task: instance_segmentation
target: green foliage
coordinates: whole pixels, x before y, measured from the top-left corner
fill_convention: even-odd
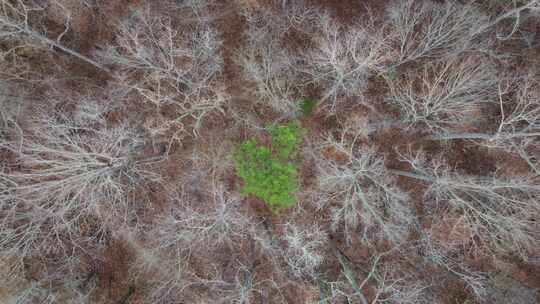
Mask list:
[[[259,146],[255,140],[251,139],[244,142],[236,148],[233,156],[237,173],[244,183],[242,191],[247,194],[252,194],[262,199],[274,212],[278,212],[289,207],[295,203],[294,193],[297,189],[297,168],[290,160],[297,150],[299,143],[299,127],[295,124],[287,125],[274,125],[266,128],[272,139],[272,148]]]
[[[272,146],[273,150],[281,160],[286,160],[292,157],[298,146],[299,142],[299,125],[295,123],[291,123],[286,125],[273,125],[266,128],[266,132],[267,131],[271,137],[272,141]]]
[[[310,99],[303,99],[301,100],[300,101],[300,114],[305,117],[310,116],[312,115],[316,105],[316,102]]]

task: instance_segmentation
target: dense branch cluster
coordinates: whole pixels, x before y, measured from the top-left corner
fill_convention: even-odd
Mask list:
[[[87,116],[82,123],[60,116],[46,117],[54,113],[49,112],[32,123],[32,132],[21,134],[0,144],[0,148],[11,155],[16,161],[4,167],[0,175],[4,188],[0,194],[3,224],[1,245],[5,248],[15,248],[29,254],[45,245],[50,239],[65,233],[69,236],[77,231],[77,223],[89,216],[97,216],[105,223],[111,221],[121,221],[122,215],[128,207],[125,186],[136,183],[145,178],[157,178],[156,174],[145,170],[142,166],[147,160],[137,159],[136,152],[140,143],[136,134],[125,125],[107,129],[100,120],[90,122]]]
[[[144,100],[159,106],[174,104],[178,117],[177,122],[184,122],[186,118],[194,118],[198,128],[203,117],[213,110],[219,110],[226,98],[225,94],[215,80],[222,68],[222,60],[218,50],[220,42],[214,29],[204,24],[175,24],[171,16],[154,14],[148,7],[135,12],[118,26],[117,46],[109,46],[103,51],[99,55],[103,64],[113,66],[120,84],[140,94]]]
[[[445,62],[438,62],[424,66],[421,71],[411,71],[403,76],[389,77],[387,83],[390,90],[388,102],[397,106],[403,118],[408,124],[425,126],[433,133],[447,133],[456,128],[460,128],[465,124],[474,121],[484,103],[493,102],[497,95],[497,81],[493,67],[488,63],[474,57],[469,60],[452,60]]]
[[[326,160],[323,155],[319,175],[320,189],[322,190],[319,205],[323,207],[333,202],[336,206],[332,210],[332,224],[335,230],[343,223],[345,236],[349,238],[355,234],[359,225],[363,226],[362,238],[367,241],[372,237],[368,232],[379,231],[384,238],[396,243],[402,242],[406,237],[408,226],[413,222],[407,194],[393,185],[393,178],[388,172],[384,164],[384,158],[379,156],[371,149],[358,147],[353,140],[343,136],[339,142],[330,138],[322,149],[322,153],[330,151]]]
[[[536,202],[540,193],[540,188],[538,184],[538,177],[532,174],[512,177],[483,177],[469,176],[452,171],[443,163],[436,161],[427,162],[424,156],[419,154],[412,156],[404,156],[403,160],[410,164],[412,168],[411,172],[395,172],[398,174],[418,179],[430,184],[425,193],[425,199],[432,209],[438,212],[449,212],[457,211],[463,215],[463,220],[473,239],[480,239],[497,252],[509,250],[527,256],[537,247],[540,240],[537,233],[539,227],[534,218],[540,211]]]

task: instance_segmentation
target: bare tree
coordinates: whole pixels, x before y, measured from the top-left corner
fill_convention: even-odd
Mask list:
[[[456,55],[469,50],[478,50],[485,51],[481,44],[486,42],[476,37],[486,26],[489,20],[471,4],[461,4],[454,1],[447,1],[443,5],[430,0],[407,0],[403,1],[397,1],[389,7],[388,11],[393,38],[397,46],[398,56],[395,61],[397,65],[423,58],[438,58]]]
[[[21,131],[18,123],[19,118],[25,107],[24,96],[19,96],[18,86],[10,82],[0,80],[0,140],[6,140],[12,131],[17,131],[20,135]]]
[[[272,43],[259,48],[249,47],[245,54],[241,55],[241,64],[248,75],[254,80],[257,87],[256,92],[258,98],[258,102],[268,106],[278,113],[287,117],[293,117],[298,111],[298,106],[295,101],[296,91],[295,86],[291,80],[291,75],[294,75],[294,61],[289,54],[282,50],[278,51],[272,49]]]
[[[405,267],[399,263],[394,264],[390,262],[382,263],[375,269],[373,269],[373,278],[376,282],[375,287],[376,298],[372,303],[406,304],[421,303],[438,303],[436,297],[433,296],[432,286],[422,278],[413,270]]]
[[[539,246],[540,241],[539,234],[540,228],[535,219],[540,211],[537,202],[540,192],[540,186],[536,175],[528,175],[509,177],[502,177],[494,176],[490,177],[470,176],[450,170],[446,164],[439,160],[426,161],[424,154],[402,155],[402,160],[408,163],[412,168],[411,172],[391,170],[393,173],[425,182],[428,186],[424,196],[425,201],[432,206],[431,210],[441,210],[445,212],[457,211],[463,214],[465,223],[473,236],[477,236],[482,242],[478,247],[497,252],[512,252],[518,254],[526,259],[530,252]]]
[[[146,247],[137,249],[139,254],[135,270],[148,287],[148,299],[158,303],[167,303],[173,299],[180,297],[199,303],[211,301],[217,303],[244,303],[257,296],[264,295],[268,287],[277,288],[271,277],[258,275],[255,260],[260,253],[266,255],[266,249],[261,247],[257,239],[261,232],[254,221],[239,210],[240,202],[237,197],[217,184],[208,188],[208,193],[200,189],[184,189],[183,193],[177,197],[173,197],[173,204],[169,215],[161,219],[147,232]],[[231,255],[223,258],[228,262],[224,264],[215,261],[222,254]],[[273,251],[272,255],[277,256],[278,252]]]
[[[432,133],[447,133],[454,129],[462,127],[476,118],[480,112],[480,104],[494,101],[497,96],[497,87],[498,81],[493,67],[487,62],[474,57],[467,60],[454,59],[442,62],[428,64],[419,72],[413,71],[394,77],[386,77],[390,92],[386,101],[397,107],[406,123],[428,128]]]
[[[158,229],[156,225],[151,223],[130,227],[124,226],[114,232],[116,238],[125,241],[133,255],[133,262],[129,264],[128,272],[131,276],[127,278],[142,290],[141,295],[144,301],[155,303],[168,303],[180,297],[184,298],[183,289],[189,289],[194,284],[194,277],[189,266],[189,250],[182,250],[177,247],[170,246],[166,248],[160,242],[160,236],[154,235]]]
[[[58,49],[103,71],[110,72],[103,65],[73,49],[64,46],[61,42],[62,37],[66,34],[69,29],[69,22],[70,16],[68,11],[57,1],[53,0],[44,2],[32,0],[15,0],[17,1],[2,0],[0,3],[0,29],[1,37],[13,40],[27,40],[30,45],[37,46],[41,43]],[[30,22],[31,16],[45,10],[48,5],[56,5],[65,11],[66,20],[65,21],[65,29],[54,39],[48,37],[46,33],[40,32],[34,28]],[[16,46],[9,51],[15,51]]]
[[[187,299],[185,290],[193,287],[195,281],[193,274],[189,268],[189,254],[179,254],[173,250],[169,251],[165,251],[152,248],[138,248],[137,247],[138,255],[130,270],[134,275],[132,279],[144,284],[144,292],[143,296],[146,301],[154,303],[169,303],[175,299],[182,298]],[[152,255],[151,261],[148,255]]]
[[[155,233],[155,238],[160,241],[156,246],[164,247],[177,246],[186,248],[200,246],[208,246],[208,241],[211,240],[213,245],[219,245],[232,240],[248,233],[249,221],[247,217],[239,212],[240,201],[238,197],[233,196],[220,188],[215,188],[209,193],[201,193],[200,189],[190,195],[189,192],[182,194],[180,198],[175,201],[171,215],[166,218],[159,224]]]
[[[295,99],[298,98],[299,76],[295,67],[298,63],[298,58],[284,47],[282,39],[291,25],[291,21],[266,10],[247,10],[243,13],[247,21],[248,28],[246,32],[246,46],[238,53],[237,60],[244,70],[249,80],[253,80],[256,87],[257,102],[267,106],[285,117],[294,117],[298,110],[298,105]]]
[[[17,252],[14,252],[12,256],[0,253],[1,258],[0,263],[2,267],[0,271],[0,299],[1,303],[14,304],[49,303],[57,303],[61,301],[65,301],[65,303],[89,303],[89,295],[93,287],[81,288],[85,277],[75,275],[72,269],[75,269],[71,263],[66,263],[64,268],[72,268],[65,273],[66,269],[52,269],[52,274],[36,277],[24,266]]]
[[[334,111],[339,100],[343,97],[360,95],[366,87],[368,78],[375,72],[381,72],[389,62],[387,41],[382,30],[376,30],[372,20],[363,24],[357,24],[350,28],[346,28],[340,25],[326,14],[320,14],[319,18],[315,20],[314,47],[306,51],[303,57],[305,67],[303,71],[307,78],[309,83],[317,84],[324,89],[324,93],[319,102],[329,102],[330,111]]]
[[[440,246],[432,237],[429,232],[422,237],[419,246],[425,261],[436,265],[449,273],[451,277],[461,280],[470,291],[475,295],[477,299],[482,300],[488,295],[487,287],[488,283],[488,277],[486,273],[472,270],[467,266],[458,250],[452,251]]]
[[[408,243],[393,248],[388,251],[376,254],[366,261],[354,262],[337,248],[335,254],[340,265],[343,277],[333,282],[326,282],[330,290],[328,298],[334,302],[340,299],[350,302],[354,301],[365,304],[370,303],[401,304],[426,303],[438,303],[433,293],[432,286],[424,277],[409,265],[409,257],[412,246]]]
[[[494,132],[475,133],[471,132],[438,134],[431,139],[446,140],[465,139],[477,141],[481,144],[490,147],[498,147],[518,155],[530,166],[531,170],[538,175],[540,172],[540,167],[537,156],[540,150],[540,146],[537,141],[540,136],[540,85],[536,82],[532,76],[528,76],[520,82],[520,86],[514,99],[506,100],[503,97],[504,91],[499,87],[499,102],[501,115],[499,124],[497,128]]]
[[[117,82],[139,94],[147,101],[158,106],[173,105],[178,115],[177,121],[181,123],[187,123],[189,119],[193,120],[195,125],[195,132],[205,116],[214,111],[220,111],[223,104],[228,98],[215,79],[222,69],[222,58],[218,51],[220,44],[217,34],[209,25],[197,21],[177,27],[174,20],[170,17],[154,11],[148,6],[139,10],[117,26],[117,46],[109,46],[104,50],[98,53],[102,63],[114,67]]]
[[[511,18],[515,18],[513,29],[503,36],[498,35],[498,39],[505,40],[512,36],[518,29],[522,19],[525,19],[526,13],[536,14],[540,13],[540,2],[536,0],[524,1],[523,5],[515,7],[495,18],[491,19],[476,8],[473,2],[463,4],[456,1],[447,1],[443,4],[438,3],[431,0],[407,0],[405,1],[396,1],[388,10],[392,31],[390,35],[398,47],[399,56],[396,60],[397,65],[423,58],[438,58],[457,55],[469,51],[478,51],[484,53],[490,53],[487,47],[489,43],[484,36],[502,21]]]
[[[475,30],[474,34],[478,35],[490,30],[504,20],[514,18],[514,24],[512,30],[504,36],[497,35],[498,39],[502,40],[506,40],[510,38],[513,34],[517,32],[522,21],[530,17],[537,17],[540,13],[540,1],[536,0],[527,0],[523,1],[519,1],[520,6],[517,1],[512,1],[513,8],[505,12],[498,16],[479,28]]]
[[[389,47],[382,30],[375,30],[374,20],[370,19],[366,22],[349,27],[342,26],[327,14],[317,9],[309,8],[300,1],[283,8],[282,16],[263,10],[252,10],[245,13],[248,23],[247,44],[239,56],[239,61],[249,77],[255,81],[259,102],[266,104],[285,117],[290,117],[298,112],[298,99],[303,98],[304,89],[312,85],[316,85],[324,89],[319,102],[334,111],[339,100],[343,97],[358,96],[366,88],[368,78],[375,72],[380,72],[391,61],[386,53]],[[286,35],[292,32],[302,34],[312,40],[309,45],[297,46],[298,50],[291,50],[287,43]]]
[[[345,133],[342,138],[338,140],[329,137],[321,148],[319,186],[321,193],[319,204],[321,208],[330,205],[334,205],[332,219],[334,230],[344,223],[344,231],[346,238],[350,240],[354,232],[359,226],[363,226],[362,239],[367,241],[371,239],[369,233],[375,233],[380,232],[383,237],[398,244],[404,240],[410,224],[414,218],[408,205],[408,196],[395,185],[394,181],[384,165],[384,158],[371,149],[362,147],[356,144],[356,138],[347,138]],[[331,152],[330,157],[324,157],[324,150]]]
[[[72,121],[61,119],[62,115],[54,117],[53,113],[49,112],[42,117],[36,120],[32,126],[32,131],[23,133],[23,137],[0,141],[0,149],[12,154],[17,162],[6,164],[0,173],[0,180],[3,185],[0,196],[1,221],[2,225],[0,247],[17,248],[23,257],[47,242],[60,236],[77,235],[77,223],[86,216],[97,216],[105,226],[108,221],[120,221],[127,210],[126,192],[129,186],[145,178],[158,179],[157,174],[144,170],[144,164],[151,159],[141,159],[136,152],[141,142],[136,134],[125,125],[114,128],[108,128],[98,122],[92,125],[78,125]]]
[[[309,278],[315,278],[317,267],[323,262],[323,257],[321,254],[322,247],[326,240],[326,235],[317,225],[304,228],[288,222],[285,226],[285,232],[282,238],[287,244],[286,248],[283,253],[283,256],[287,264],[296,276],[301,277],[305,275]]]

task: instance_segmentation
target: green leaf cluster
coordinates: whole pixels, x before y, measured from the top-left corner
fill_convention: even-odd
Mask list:
[[[300,140],[300,130],[297,124],[292,123],[285,125],[273,125],[265,128],[271,138],[271,148],[259,145],[255,140],[251,139],[244,142],[237,147],[233,156],[235,163],[237,174],[243,181],[243,186],[242,191],[246,194],[251,194],[263,199],[273,212],[278,212],[289,207],[295,203],[294,193],[297,189],[297,169],[292,160],[298,148]]]
[[[299,144],[299,125],[295,123],[291,123],[286,125],[272,125],[267,127],[266,130],[271,137],[272,143],[272,148],[274,152],[281,160],[285,161],[289,159],[293,156],[296,151]]]
[[[316,106],[316,102],[315,101],[310,99],[305,98],[300,100],[299,108],[301,116],[308,117],[312,115],[314,111]]]

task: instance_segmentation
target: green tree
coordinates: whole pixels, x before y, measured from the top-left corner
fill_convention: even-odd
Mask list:
[[[247,140],[238,146],[235,151],[233,156],[237,173],[243,182],[242,192],[246,194],[251,194],[263,199],[273,212],[278,212],[292,206],[296,201],[293,193],[297,190],[297,169],[292,160],[298,148],[300,140],[299,136],[300,130],[299,126],[295,123],[284,125],[273,125],[265,128],[271,137],[271,148],[259,145],[254,139]]]

